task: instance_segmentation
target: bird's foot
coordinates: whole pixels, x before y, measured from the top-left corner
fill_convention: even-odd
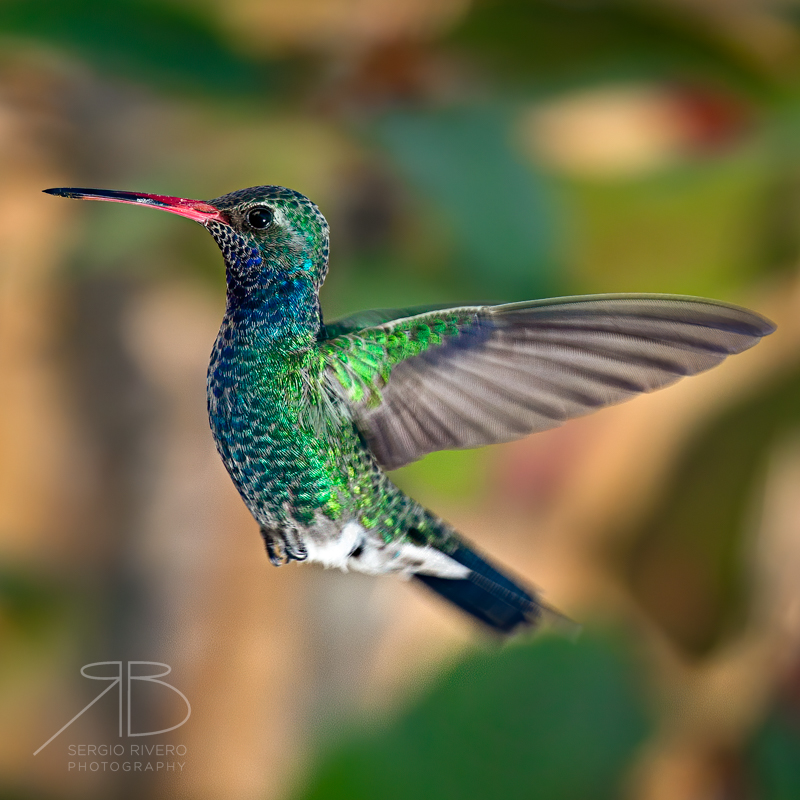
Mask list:
[[[287,531],[272,529],[262,526],[260,530],[270,562],[275,566],[282,566],[293,560],[298,561],[304,561],[308,555],[305,545],[299,539],[294,531]]]

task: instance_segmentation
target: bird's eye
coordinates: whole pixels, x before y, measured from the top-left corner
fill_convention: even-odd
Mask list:
[[[272,210],[266,207],[254,207],[247,214],[246,219],[249,226],[254,229],[265,229],[270,225],[273,219],[273,214]]]

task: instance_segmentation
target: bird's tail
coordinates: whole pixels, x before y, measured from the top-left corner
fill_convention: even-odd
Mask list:
[[[452,551],[448,550],[447,555],[470,570],[466,577],[459,579],[449,579],[431,575],[417,574],[415,578],[440,595],[500,634],[508,635],[526,628],[533,628],[545,621],[567,620],[541,601],[534,590],[524,587],[461,542]]]

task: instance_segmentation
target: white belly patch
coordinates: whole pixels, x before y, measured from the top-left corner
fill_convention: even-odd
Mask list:
[[[339,536],[322,541],[309,536],[305,542],[308,554],[308,561],[322,564],[326,567],[334,567],[346,571],[351,570],[374,575],[394,573],[409,577],[416,573],[452,579],[463,579],[470,573],[470,569],[460,564],[442,552],[430,546],[421,546],[406,542],[385,543],[379,538],[369,533],[358,522],[349,522],[342,529]]]

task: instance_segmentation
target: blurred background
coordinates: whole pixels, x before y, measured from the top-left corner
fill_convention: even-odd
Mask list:
[[[4,798],[479,798],[713,800],[800,798],[800,4],[789,0],[313,0],[1,0],[0,13],[0,796]],[[778,334],[712,372],[520,442],[474,451],[436,454],[395,474],[397,482],[543,591],[547,600],[584,625],[577,641],[551,634],[502,646],[422,588],[401,581],[269,565],[257,530],[216,457],[205,413],[205,367],[225,303],[221,257],[209,236],[182,219],[117,205],[69,202],[40,194],[50,186],[93,186],[205,198],[257,184],[285,184],[314,198],[333,226],[332,259],[322,303],[328,320],[363,308],[442,302],[498,302],[568,294],[641,291],[705,295],[755,308],[779,323]],[[34,758],[33,752],[100,692],[79,673],[84,664],[112,659],[167,662],[194,711],[183,728],[141,742],[184,745],[183,771],[133,773],[68,769],[70,745],[120,743],[113,691]],[[167,692],[135,704],[134,728],[149,731],[171,726],[184,711]]]

